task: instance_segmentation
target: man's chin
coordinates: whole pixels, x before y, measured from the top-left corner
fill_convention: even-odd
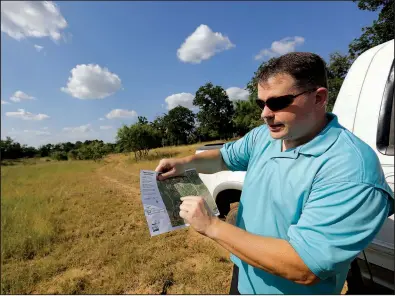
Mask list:
[[[287,136],[287,132],[286,131],[283,127],[282,129],[278,131],[274,131],[270,130],[269,129],[271,137],[274,139],[283,139]]]
[[[272,138],[278,140],[278,139],[282,139],[285,138],[286,135],[282,133],[270,132]]]

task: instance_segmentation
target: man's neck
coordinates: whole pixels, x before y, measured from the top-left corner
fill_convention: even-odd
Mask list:
[[[329,118],[325,115],[322,121],[307,135],[303,137],[296,140],[283,140],[282,143],[282,150],[280,151],[285,151],[288,149],[294,148],[304,144],[308,142],[314,138],[325,128],[329,121]]]

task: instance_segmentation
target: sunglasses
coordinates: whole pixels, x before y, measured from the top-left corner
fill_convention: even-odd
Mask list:
[[[312,90],[307,90],[295,95],[286,95],[269,99],[265,101],[258,99],[256,99],[256,103],[262,111],[267,105],[271,111],[275,112],[283,109],[291,105],[297,97],[303,94],[310,92],[316,91],[318,89],[310,89]]]

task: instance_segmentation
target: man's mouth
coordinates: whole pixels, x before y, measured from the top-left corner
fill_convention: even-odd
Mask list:
[[[283,124],[279,123],[275,124],[267,124],[271,127],[276,127],[285,126]]]
[[[282,124],[268,124],[270,130],[273,131],[277,131],[281,129],[281,128],[285,126]]]

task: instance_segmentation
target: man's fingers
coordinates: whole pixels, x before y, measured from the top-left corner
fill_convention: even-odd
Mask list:
[[[170,177],[174,176],[176,171],[175,168],[173,168],[169,171],[164,173],[159,174],[158,176],[158,180],[164,180]]]
[[[183,203],[181,204],[187,205],[191,207],[194,206],[192,207],[196,207],[198,205],[198,201],[194,200],[185,200],[181,202]]]
[[[203,200],[205,199],[200,196],[186,196],[184,197],[179,198],[184,202],[185,201],[199,201],[203,199]]]
[[[179,198],[183,201],[186,200],[184,201],[189,200],[199,200],[203,197],[197,196],[187,196]]]
[[[183,210],[189,212],[193,210],[194,205],[192,204],[188,204],[182,203],[180,206],[180,210]]]
[[[155,170],[157,172],[161,172],[166,170],[166,164],[164,164],[163,160],[161,160]]]
[[[180,217],[186,220],[187,220],[187,212],[183,210],[182,209],[179,213]]]

